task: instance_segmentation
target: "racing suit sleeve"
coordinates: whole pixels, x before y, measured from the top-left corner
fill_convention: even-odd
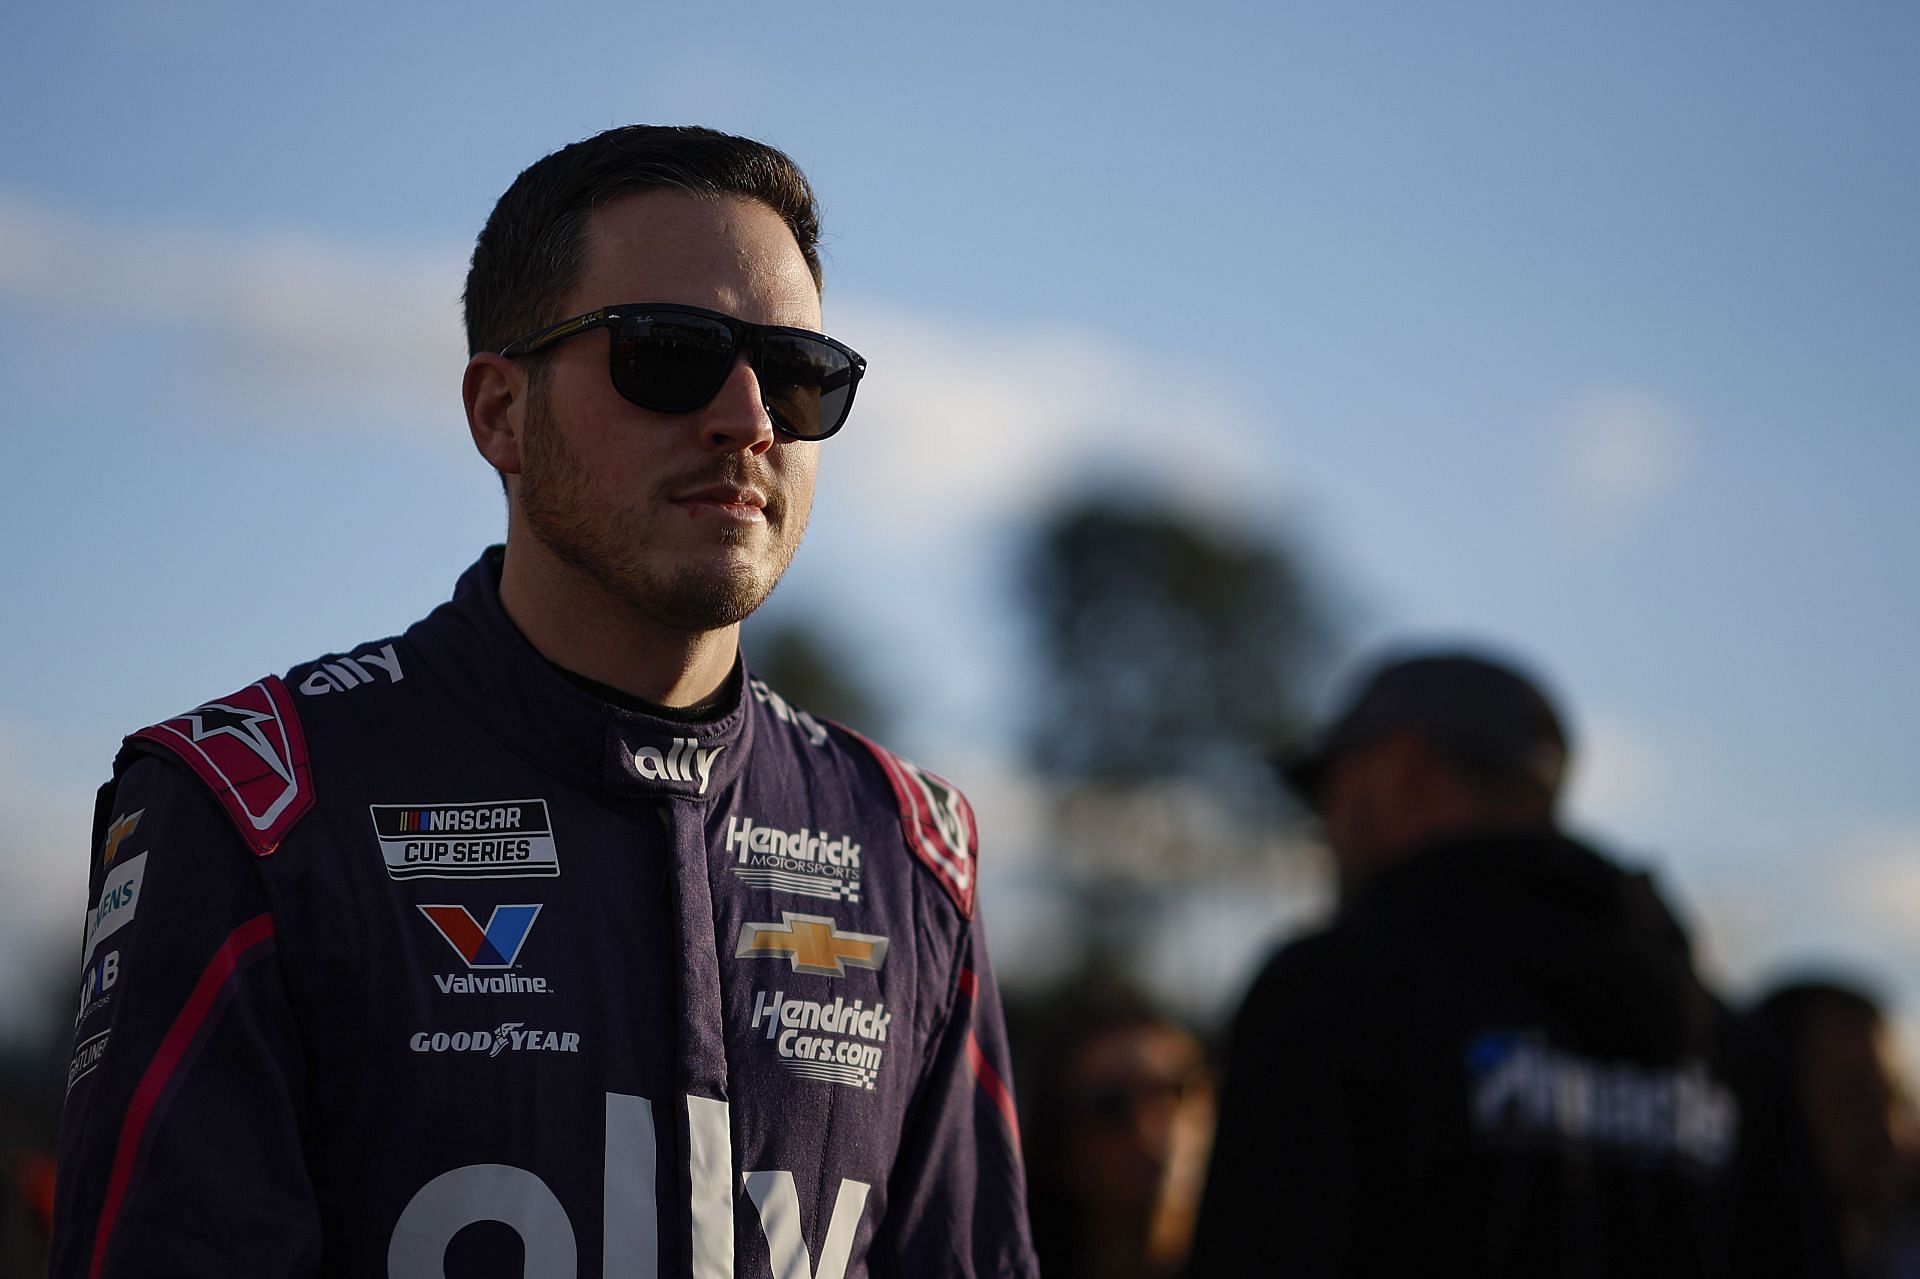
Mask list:
[[[1355,1212],[1355,1147],[1361,1141],[1350,1120],[1339,1047],[1343,1023],[1327,993],[1328,984],[1303,971],[1297,956],[1284,953],[1271,962],[1252,987],[1233,1025],[1216,1135],[1188,1273],[1190,1279],[1268,1275],[1305,1279],[1343,1274]]]
[[[58,1279],[164,1274],[169,1276],[312,1275],[320,1264],[319,1217],[302,1153],[300,1117],[306,1106],[305,1052],[281,975],[274,916],[248,850],[209,792],[182,768],[136,749],[98,797],[83,964],[83,988],[60,1136],[51,1275]]]
[[[1038,1273],[1027,1217],[1026,1193],[1004,1017],[978,920],[968,923],[954,966],[954,987],[945,1021],[931,1045],[930,1065],[893,1173],[887,1224],[873,1259],[875,1274],[913,1279],[1033,1279]]]

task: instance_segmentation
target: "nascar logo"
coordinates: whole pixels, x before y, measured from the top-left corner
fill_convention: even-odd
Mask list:
[[[389,875],[397,881],[412,878],[499,878],[557,876],[560,871],[547,805],[542,798],[441,804],[369,805],[369,810]]]

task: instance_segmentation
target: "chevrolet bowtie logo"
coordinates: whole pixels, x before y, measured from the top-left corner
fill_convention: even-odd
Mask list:
[[[109,826],[103,845],[102,866],[111,865],[115,858],[122,843],[133,834],[145,810],[139,810],[119,817]]]
[[[840,932],[831,918],[782,911],[784,924],[746,922],[742,928],[736,958],[788,958],[794,971],[837,977],[844,976],[847,966],[876,970],[881,969],[889,943],[885,936]]]

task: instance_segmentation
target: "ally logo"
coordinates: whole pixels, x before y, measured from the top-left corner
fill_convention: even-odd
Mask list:
[[[423,905],[417,908],[469,967],[475,969],[503,969],[513,967],[542,904],[496,905],[483,929],[465,905]]]

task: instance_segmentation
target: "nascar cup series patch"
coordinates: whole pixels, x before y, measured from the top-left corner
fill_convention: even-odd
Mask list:
[[[557,876],[560,871],[547,805],[543,798],[432,804],[369,805],[373,825],[390,877],[396,880],[419,878],[504,878]]]

